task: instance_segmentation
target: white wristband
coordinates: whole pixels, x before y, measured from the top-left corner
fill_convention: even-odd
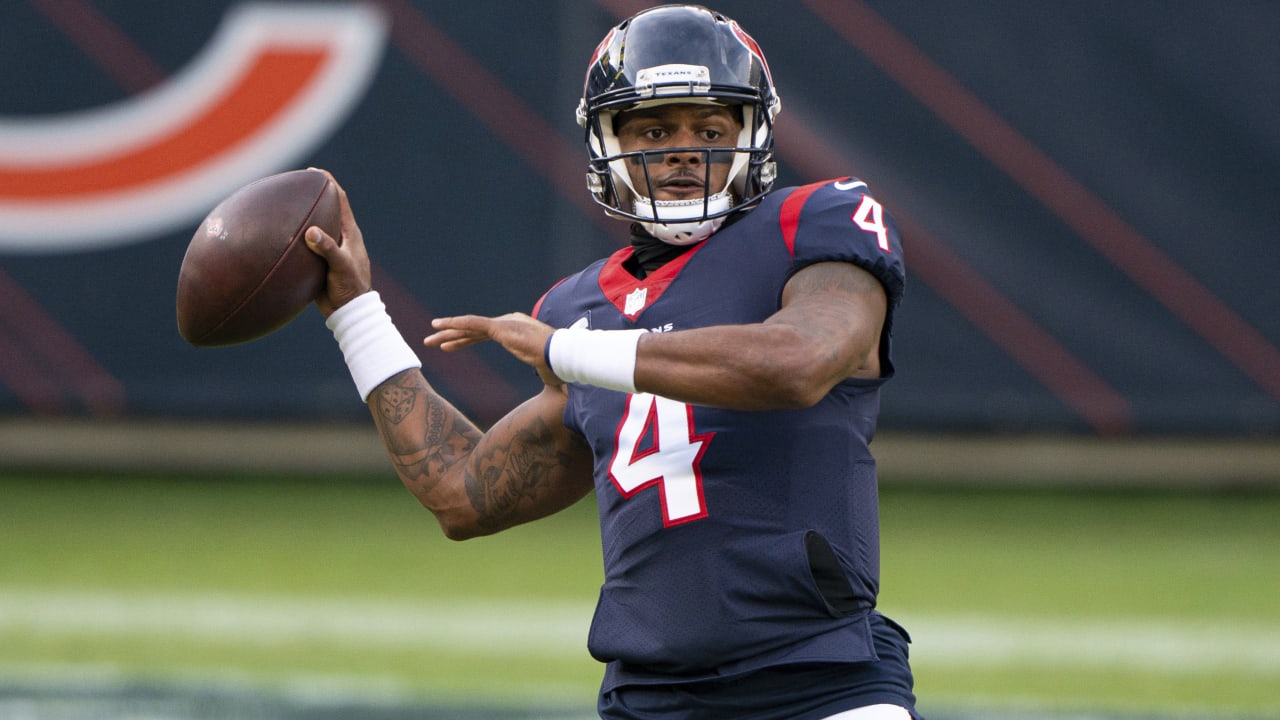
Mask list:
[[[636,392],[634,377],[639,338],[648,331],[642,329],[613,331],[590,330],[583,328],[556,329],[548,341],[546,352],[548,364],[557,377],[567,382],[581,383],[609,389],[632,393]]]
[[[333,312],[326,321],[326,326],[334,333],[362,400],[366,401],[370,393],[385,380],[406,369],[421,367],[421,361],[404,340],[390,318],[377,292],[370,291],[350,301]]]

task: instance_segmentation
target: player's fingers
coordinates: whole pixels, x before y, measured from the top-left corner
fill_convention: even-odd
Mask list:
[[[422,341],[426,347],[435,347],[445,351],[451,351],[460,349],[486,341],[489,337],[482,335],[460,333],[453,331],[442,331],[428,336]]]
[[[456,339],[457,335],[452,331],[441,331],[430,334],[423,339],[423,344],[428,347],[438,347],[447,342]]]
[[[311,226],[306,231],[304,236],[307,246],[314,252],[329,261],[333,260],[339,246],[335,239],[329,236],[324,230],[317,226]]]
[[[431,323],[433,328],[437,330],[456,330],[466,332],[488,334],[493,322],[492,318],[476,315],[463,315],[459,316],[434,318]]]
[[[367,271],[361,272],[359,258],[352,253],[350,247],[344,248],[338,241],[318,227],[312,225],[303,235],[309,249],[324,259],[330,270],[330,283],[337,281],[339,285],[346,284],[369,284],[361,277],[367,277]]]
[[[331,172],[322,168],[311,167],[309,169],[318,171],[326,175],[337,191],[342,229],[342,237],[334,240],[338,245],[353,243],[363,246],[362,234],[355,220],[347,193]]]
[[[425,345],[437,347],[441,347],[447,344],[453,344],[464,343],[468,345],[484,341],[489,339],[488,334],[481,329],[473,327],[451,327],[436,325],[437,330],[423,340]]]
[[[469,338],[471,337],[443,343],[439,347],[442,351],[451,352],[469,347],[488,340],[488,338],[481,337]]]
[[[345,191],[334,175],[327,169],[312,166],[307,169],[323,173],[335,187],[337,191],[341,210],[346,211],[350,209],[348,200]]]

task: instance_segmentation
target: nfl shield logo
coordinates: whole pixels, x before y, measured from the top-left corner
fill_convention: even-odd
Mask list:
[[[647,297],[647,288],[637,288],[625,297],[624,313],[626,316],[633,317],[644,309]]]

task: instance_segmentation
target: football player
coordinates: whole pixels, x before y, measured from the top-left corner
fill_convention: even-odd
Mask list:
[[[559,511],[596,491],[605,577],[587,642],[591,654],[606,665],[597,707],[602,718],[678,718],[900,720],[916,717],[906,631],[878,611],[879,555],[876,465],[869,449],[878,416],[880,387],[893,375],[889,333],[905,280],[899,234],[892,219],[861,181],[850,176],[776,190],[771,131],[781,103],[759,45],[731,19],[702,7],[667,5],[640,13],[611,29],[591,58],[578,113],[589,155],[588,190],[605,212],[632,224],[631,244],[551,287],[529,315],[438,317],[426,345],[451,350],[493,340],[538,371],[545,387],[483,433],[431,388],[372,288],[364,243],[343,193],[343,243],[312,227],[307,241],[331,266],[327,294],[319,302],[402,481],[455,539],[488,534]]]

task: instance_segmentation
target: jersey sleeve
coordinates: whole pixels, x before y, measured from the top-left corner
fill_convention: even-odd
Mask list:
[[[794,188],[782,202],[779,217],[783,238],[793,258],[792,274],[814,263],[829,261],[848,261],[869,272],[884,285],[891,309],[899,303],[905,287],[905,269],[901,236],[895,222],[886,209],[870,193],[865,183],[852,177]]]
[[[603,261],[598,261],[585,269],[560,280],[544,293],[535,304],[530,313],[532,317],[556,328],[564,328],[579,320],[584,314],[589,314],[590,303],[595,294],[598,294],[596,278]]]
[[[561,285],[570,278],[563,278],[558,281],[541,296],[535,303],[530,311],[530,315],[534,318],[552,325],[550,318],[553,313],[550,309],[544,314],[543,307],[547,302],[548,297]]]

